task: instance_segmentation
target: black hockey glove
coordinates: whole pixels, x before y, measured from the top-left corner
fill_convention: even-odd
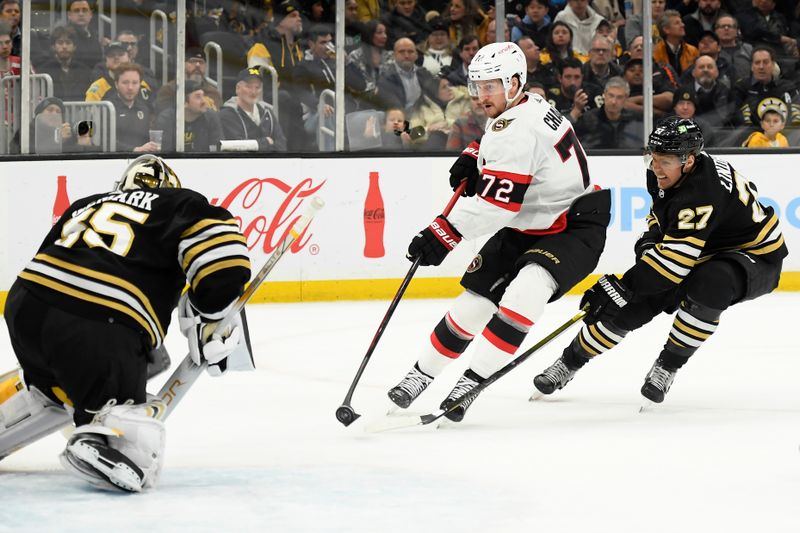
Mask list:
[[[455,191],[462,181],[466,180],[467,184],[462,196],[474,196],[476,193],[476,189],[480,174],[477,167],[477,162],[480,145],[480,139],[471,142],[467,147],[466,147],[453,165],[450,170],[450,185]]]
[[[634,246],[634,250],[637,261],[642,258],[646,251],[652,248],[659,242],[660,242],[653,233],[646,231],[641,234],[637,240]]]
[[[586,304],[590,305],[584,318],[584,322],[588,324],[593,324],[599,321],[610,321],[614,319],[622,308],[629,302],[632,296],[630,292],[621,282],[614,274],[601,276],[597,283],[585,292],[580,302],[580,307],[583,308]]]
[[[461,234],[454,228],[450,224],[444,216],[440,215],[433,222],[414,237],[408,247],[407,258],[413,262],[417,256],[421,257],[420,266],[436,266],[440,265],[449,252],[462,240]]]

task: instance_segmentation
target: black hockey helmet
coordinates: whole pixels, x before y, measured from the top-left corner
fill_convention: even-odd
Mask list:
[[[145,154],[135,159],[125,170],[120,180],[115,185],[115,189],[121,191],[126,191],[151,188],[180,188],[181,184],[176,174],[162,158],[152,154]]]
[[[703,134],[698,124],[693,120],[672,116],[658,122],[648,138],[647,151],[651,153],[663,153],[679,155],[682,163],[685,163],[689,154],[696,154],[703,150],[704,146]]]

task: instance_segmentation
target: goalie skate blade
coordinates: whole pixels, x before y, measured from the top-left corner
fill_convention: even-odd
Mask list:
[[[537,389],[533,392],[528,401],[533,402],[537,401],[542,399],[545,395]]]
[[[422,424],[421,417],[419,416],[403,415],[395,415],[397,416],[385,417],[374,420],[364,426],[364,431],[368,433],[376,433],[405,428],[413,427]]]
[[[638,412],[640,413],[644,413],[652,411],[656,404],[653,402],[649,400],[645,400],[645,401],[640,407]]]

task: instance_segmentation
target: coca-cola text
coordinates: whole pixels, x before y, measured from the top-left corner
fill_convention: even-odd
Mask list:
[[[315,186],[312,179],[307,178],[292,186],[277,178],[252,178],[239,183],[220,203],[218,198],[212,198],[211,203],[227,209],[234,213],[247,214],[243,216],[234,215],[238,220],[249,249],[255,248],[260,242],[264,253],[268,254],[274,251],[280,242],[287,237],[292,227],[300,217],[300,209],[305,199],[311,197],[323,187],[325,180]],[[274,193],[282,197],[281,203],[272,216],[265,215],[263,205]],[[291,245],[290,251],[295,254],[305,247],[311,235],[307,235],[307,227]]]

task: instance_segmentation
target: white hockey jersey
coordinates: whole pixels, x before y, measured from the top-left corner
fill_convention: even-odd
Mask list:
[[[543,98],[527,92],[521,103],[507,110],[495,119],[488,121],[480,146],[478,161],[478,168],[482,175],[475,196],[459,200],[447,219],[468,240],[509,227],[531,234],[548,234],[560,232],[566,227],[566,212],[576,198],[592,190],[585,154],[569,122]]]

